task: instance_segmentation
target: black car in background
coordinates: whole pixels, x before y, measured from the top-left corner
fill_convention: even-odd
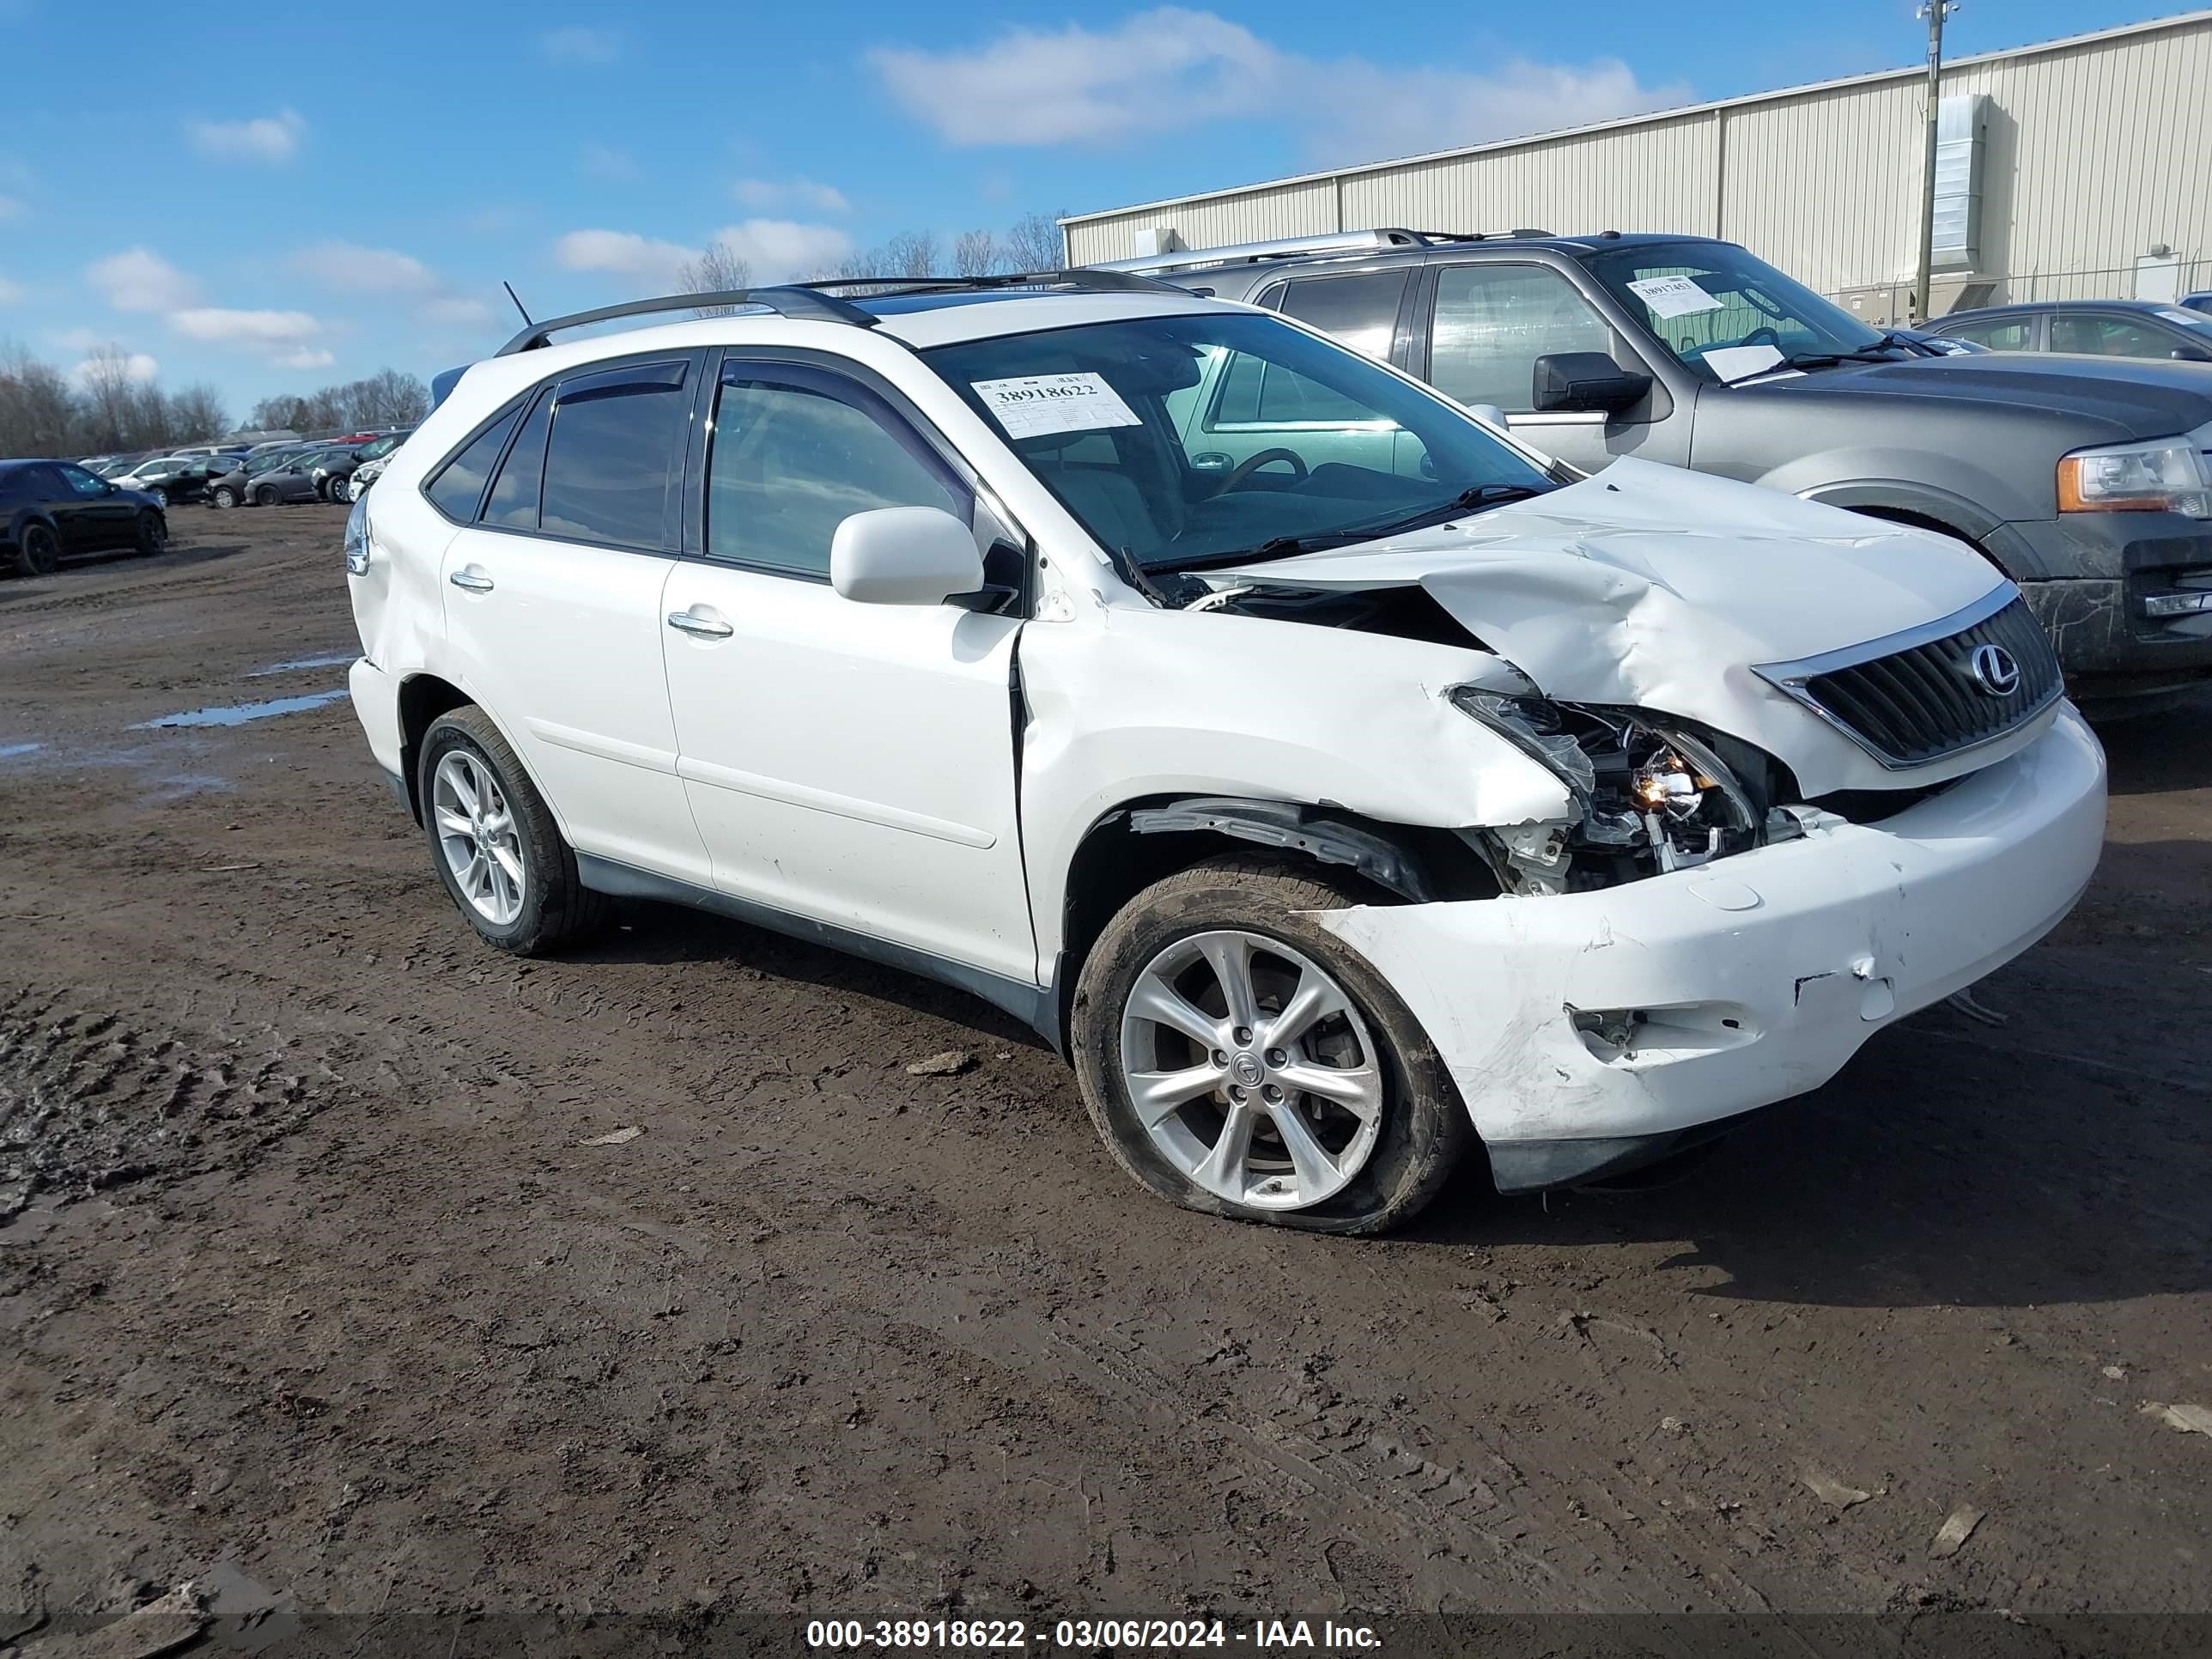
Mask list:
[[[2087,301],[2044,301],[1956,312],[1930,322],[1928,332],[2005,352],[2048,352],[2212,363],[2212,314],[2182,306],[2135,301],[2112,300]]]
[[[161,504],[147,493],[118,488],[74,463],[44,459],[0,460],[0,566],[24,576],[52,574],[64,556],[125,550],[149,556],[159,553],[166,544],[168,526]]]
[[[333,446],[312,447],[270,453],[210,481],[209,494],[210,503],[220,508],[242,505],[266,506],[319,500],[343,501],[344,481],[358,461],[352,449]]]

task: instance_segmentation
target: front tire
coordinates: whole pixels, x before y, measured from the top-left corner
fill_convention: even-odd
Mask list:
[[[471,704],[434,720],[422,741],[417,793],[434,866],[451,898],[480,937],[495,948],[521,956],[542,955],[593,930],[605,916],[607,900],[581,885],[574,854],[514,750],[482,709]]]
[[[166,509],[169,503],[168,494],[165,489],[156,486],[147,492],[157,507]]]
[[[1173,875],[1135,896],[1109,924],[1085,962],[1074,995],[1069,1036],[1086,1106],[1099,1133],[1124,1169],[1152,1191],[1187,1207],[1237,1218],[1334,1234],[1372,1234],[1405,1224],[1433,1198],[1475,1137],[1442,1058],[1386,981],[1311,915],[1367,902],[1369,895],[1325,873],[1232,857]]]
[[[135,541],[135,550],[139,557],[158,556],[166,549],[167,537],[166,527],[160,514],[148,512],[141,514],[137,521]]]
[[[253,491],[252,501],[255,505],[264,507],[271,507],[276,504],[279,499],[278,491],[272,486],[264,485]]]
[[[221,485],[211,490],[210,498],[210,503],[215,508],[227,510],[239,506],[239,496],[237,491],[228,485]]]

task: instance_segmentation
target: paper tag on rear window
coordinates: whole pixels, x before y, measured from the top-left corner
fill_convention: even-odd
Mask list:
[[[1097,372],[1057,374],[973,382],[972,386],[1011,437],[1018,440],[1049,434],[1141,424],[1139,419]]]
[[[1779,366],[1784,362],[1784,354],[1772,344],[1709,348],[1702,355],[1702,361],[1712,368],[1723,382],[1733,383]]]
[[[1723,309],[1723,303],[1687,276],[1669,276],[1630,281],[1626,286],[1644,301],[1655,316],[1674,318]]]

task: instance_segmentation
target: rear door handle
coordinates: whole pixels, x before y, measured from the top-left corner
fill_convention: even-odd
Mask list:
[[[491,578],[472,568],[466,568],[452,572],[448,581],[455,586],[471,592],[485,592],[494,590],[495,583]]]
[[[669,626],[697,637],[711,639],[726,639],[734,633],[733,625],[718,619],[700,617],[689,611],[670,612],[665,619]]]

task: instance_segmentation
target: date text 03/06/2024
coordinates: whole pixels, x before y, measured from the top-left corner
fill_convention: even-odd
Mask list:
[[[805,1627],[808,1647],[826,1650],[1014,1650],[1035,1645],[1084,1650],[1221,1649],[1237,1646],[1261,1650],[1374,1651],[1382,1648],[1381,1638],[1369,1626],[1298,1620],[1257,1620],[1235,1624],[1219,1620],[1079,1619],[1058,1620],[1049,1626],[1021,1620],[813,1620]]]

